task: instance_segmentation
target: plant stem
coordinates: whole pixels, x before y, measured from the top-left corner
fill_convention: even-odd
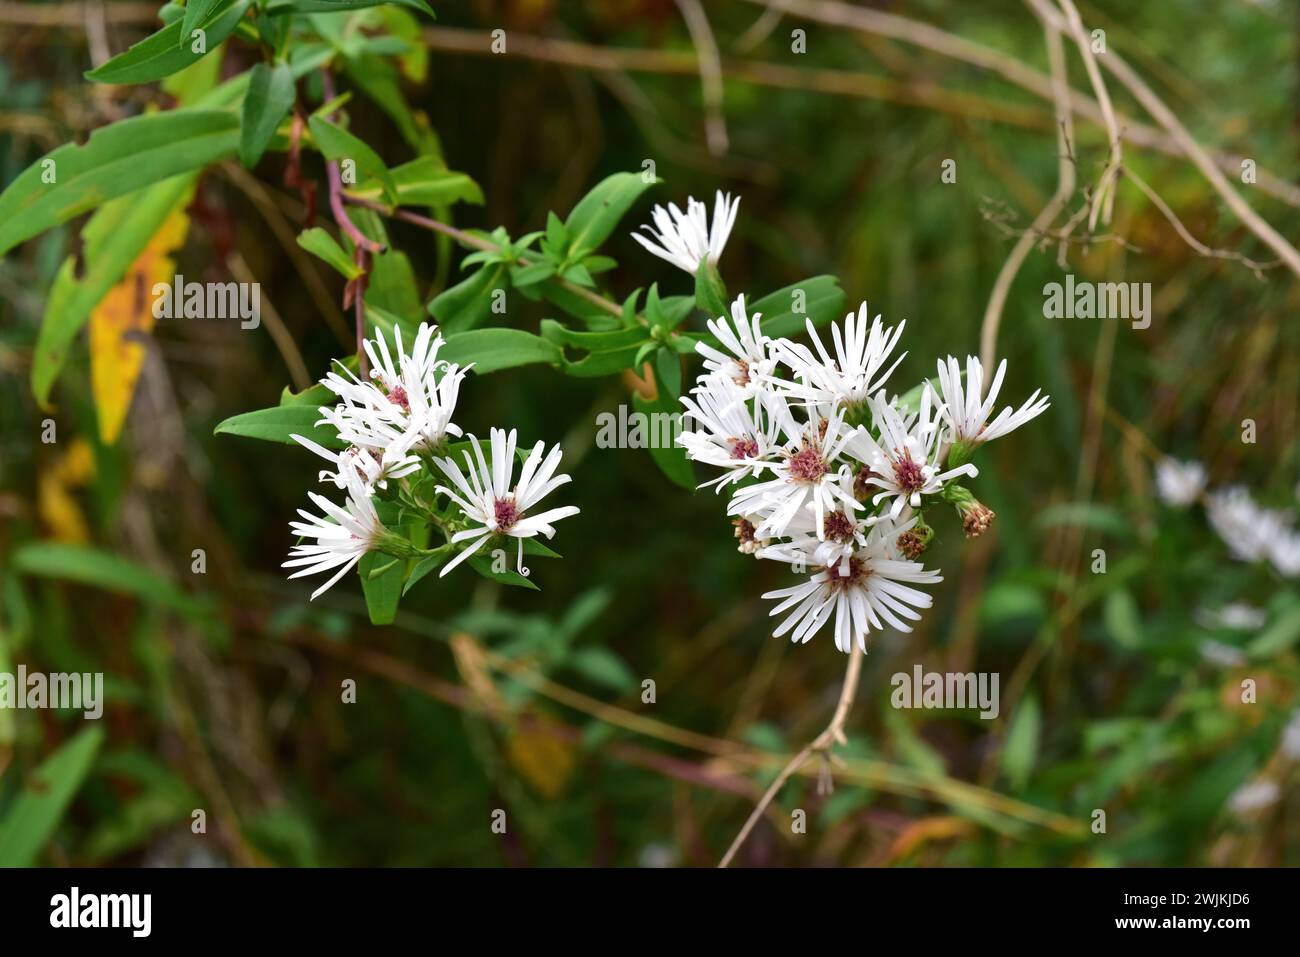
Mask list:
[[[846,743],[843,727],[855,697],[860,675],[862,662],[866,655],[855,646],[851,646],[844,682],[836,708],[830,722],[824,730],[798,753],[780,772],[766,791],[719,863],[719,868],[727,868],[759,819],[787,782],[815,753],[821,753],[829,759],[831,749],[835,743]]]

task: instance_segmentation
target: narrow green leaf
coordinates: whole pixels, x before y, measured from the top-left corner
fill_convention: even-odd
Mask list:
[[[97,726],[84,729],[66,742],[48,758],[29,776],[0,823],[0,867],[29,867],[35,862],[39,853],[52,835],[89,772],[104,738],[104,731]]]
[[[695,485],[693,469],[683,448],[661,441],[652,444],[649,450],[654,461],[669,479],[683,488],[694,489]],[[650,432],[661,437],[674,434],[674,430],[654,426],[656,419],[652,416],[670,416],[669,422],[680,422],[681,407],[674,398],[661,393],[654,402],[647,401],[638,394],[633,395],[634,410],[646,415],[651,426]]]
[[[347,253],[338,244],[328,232],[321,227],[312,227],[300,233],[296,240],[301,247],[324,261],[348,280],[356,278],[362,274],[361,270]]]
[[[302,405],[284,405],[241,414],[226,419],[216,426],[214,434],[228,434],[294,445],[298,444],[289,436],[298,434],[310,439],[327,448],[340,449],[347,447],[339,440],[336,431],[327,425],[316,425],[321,416],[316,406]]]
[[[108,202],[93,215],[82,230],[81,272],[78,276],[76,257],[69,256],[62,265],[49,292],[32,362],[31,382],[33,394],[42,407],[47,404],[52,387],[63,367],[72,342],[107,292],[121,280],[173,210],[189,202],[198,174],[184,174]]]
[[[313,138],[323,154],[330,160],[341,163],[349,160],[355,164],[356,172],[362,176],[379,180],[387,197],[394,202],[396,198],[396,189],[388,170],[381,157],[365,142],[350,132],[320,116],[311,116],[308,122]]]
[[[447,334],[446,343],[438,358],[463,365],[472,362],[476,373],[484,374],[508,368],[537,363],[556,365],[563,361],[559,347],[535,335],[521,330],[502,328],[487,328]]]
[[[1037,755],[1041,723],[1040,710],[1036,697],[1026,696],[1017,707],[1001,755],[1001,765],[1009,781],[1016,790],[1022,790],[1028,782]]]
[[[442,161],[432,156],[424,156],[393,168],[389,173],[397,204],[407,206],[441,207],[457,202],[465,202],[481,205],[485,199],[478,184],[466,174],[447,169]],[[379,199],[383,193],[383,183],[376,181],[366,181],[349,193],[365,199]]]
[[[428,304],[428,311],[447,333],[469,330],[481,325],[490,316],[497,289],[504,290],[509,287],[508,268],[504,263],[497,262],[484,265],[467,278],[443,291]]]
[[[434,19],[434,13],[425,0],[269,0],[265,7],[270,14],[289,13],[329,13],[349,11],[371,8],[388,3],[422,12]]]
[[[248,8],[248,0],[219,0],[214,10],[208,13],[198,26],[187,31],[185,25],[189,18],[171,23],[85,75],[86,79],[99,83],[118,84],[136,84],[152,82],[178,72],[214,50],[235,30]],[[194,28],[203,31],[202,42],[193,33]],[[197,45],[203,52],[194,52]]]
[[[375,625],[387,625],[394,621],[402,593],[403,562],[394,562],[391,556],[379,553],[369,553],[362,558],[358,565],[358,569],[371,623]]]
[[[50,541],[33,541],[20,546],[13,555],[13,569],[26,574],[69,581],[117,593],[124,594],[192,616],[204,612],[202,603],[156,573],[121,556],[80,545]]]
[[[265,63],[258,63],[252,68],[248,90],[243,103],[239,155],[242,165],[250,168],[256,165],[283,119],[288,115],[295,98],[293,72],[287,64],[281,63],[271,66]]]
[[[814,327],[820,327],[836,319],[844,318],[846,298],[835,276],[822,275],[789,285],[746,305],[751,315],[756,312],[763,314],[760,323],[762,333],[774,337],[789,337],[806,331],[806,319],[811,319]]]
[[[239,138],[239,117],[230,111],[184,109],[133,117],[95,131],[84,146],[68,144],[56,149],[24,171],[0,195],[0,256],[21,242],[95,208],[109,200],[235,154]]]
[[[615,173],[600,182],[574,207],[565,223],[568,235],[569,251],[573,258],[580,258],[598,248],[612,232],[631,206],[647,188],[660,181],[656,178],[648,181],[639,173]]]
[[[179,32],[178,45],[185,45],[190,41],[194,29],[199,27],[221,0],[186,0],[182,22],[182,26]]]

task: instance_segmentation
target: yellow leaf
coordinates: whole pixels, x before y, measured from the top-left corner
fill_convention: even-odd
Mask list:
[[[90,320],[91,382],[101,441],[109,446],[118,439],[127,414],[144,357],[144,346],[139,339],[152,331],[155,323],[152,306],[152,289],[156,283],[172,281],[176,268],[171,256],[184,242],[189,222],[184,210],[188,196],[165,221],[120,282],[110,290],[92,313]]]
[[[84,439],[77,438],[53,467],[39,471],[38,486],[38,510],[53,539],[71,543],[86,543],[90,537],[87,523],[71,490],[86,484],[94,474],[94,462],[92,450]]]
[[[547,730],[544,719],[538,718],[521,727],[509,738],[508,751],[511,763],[543,797],[554,798],[561,792],[573,769],[575,762],[574,747],[570,742]]]

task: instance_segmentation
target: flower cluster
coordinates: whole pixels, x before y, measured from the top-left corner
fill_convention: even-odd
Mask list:
[[[720,474],[703,485],[732,489],[728,507],[741,553],[786,563],[804,580],[763,595],[778,602],[771,615],[786,615],[774,633],[805,643],[833,618],[836,646],[847,653],[854,643],[865,650],[868,633],[890,627],[906,632],[933,600],[917,587],[943,580],[919,561],[935,534],[923,517],[936,500],[955,506],[967,537],[982,535],[996,516],[958,481],[979,474],[970,459],[978,446],[1013,430],[1048,409],[1048,399],[1037,392],[1019,408],[993,412],[1007,364],[1001,363],[986,391],[981,361],[968,356],[965,367],[953,356],[937,363],[937,384],[926,382],[905,397],[889,396],[885,384],[906,353],[895,353],[906,324],[889,327],[869,316],[866,303],[831,328],[829,348],[809,318],[806,323],[811,346],[763,334],[760,314],[749,314],[743,294],[732,302],[730,312],[706,323],[714,341],[697,344],[705,368],[688,396],[682,397],[688,427],[677,440],[692,460],[717,468]],[[649,251],[693,275],[714,274],[740,202],[718,192],[711,225],[704,204],[688,198],[687,209],[655,207],[651,232],[657,243],[633,235]]]
[[[1157,464],[1155,471],[1157,491],[1162,501],[1173,507],[1184,508],[1203,498],[1208,521],[1235,560],[1246,562],[1268,562],[1279,575],[1288,578],[1300,578],[1300,531],[1295,528],[1295,513],[1284,509],[1270,508],[1258,504],[1245,487],[1238,485],[1207,492],[1206,470],[1202,464],[1194,461],[1184,462],[1166,457]]]
[[[433,324],[423,323],[408,351],[404,346],[400,329],[393,330],[393,350],[380,331],[363,345],[371,369],[367,382],[341,363],[320,382],[339,399],[334,405],[321,407],[319,425],[338,435],[338,451],[296,433],[291,437],[331,465],[318,476],[348,493],[341,506],[312,491],[308,496],[323,514],[298,511],[304,521],[290,524],[299,541],[283,566],[297,569],[290,578],[335,571],[331,578],[310,596],[314,599],[334,584],[368,552],[382,552],[399,559],[430,559],[444,563],[439,575],[444,575],[492,540],[516,539],[518,573],[528,575],[523,563],[524,539],[542,535],[551,538],[555,531],[553,523],[580,511],[571,505],[537,512],[537,504],[571,477],[556,473],[562,452],[557,444],[548,452],[540,441],[525,456],[517,482],[513,480],[517,449],[517,432],[491,429],[487,456],[476,436],[454,444],[464,433],[453,421],[461,384],[470,368],[437,357],[445,342]],[[420,546],[401,530],[412,522],[441,531],[445,542],[437,549]],[[395,517],[385,525],[381,509]]]

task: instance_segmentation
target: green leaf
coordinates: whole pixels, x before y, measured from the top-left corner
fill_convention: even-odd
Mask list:
[[[57,275],[48,296],[32,362],[31,382],[33,394],[42,407],[47,404],[52,387],[65,362],[71,343],[106,293],[121,280],[173,210],[189,201],[198,174],[184,174],[108,202],[93,215],[82,231],[81,273],[78,277],[76,257],[68,256]]]
[[[475,373],[484,374],[508,368],[537,363],[557,365],[563,360],[559,347],[535,335],[521,330],[502,328],[488,328],[447,334],[446,343],[438,358],[463,365],[473,362]]]
[[[193,33],[185,31],[185,20],[171,23],[85,75],[86,79],[99,83],[120,84],[136,84],[152,82],[178,72],[214,50],[235,30],[248,8],[248,0],[237,0],[231,5],[228,0],[220,0],[217,9],[208,14],[198,28],[204,31],[203,53],[194,52]]]
[[[403,562],[385,554],[372,552],[365,555],[359,563],[358,569],[371,623],[375,625],[386,625],[394,622],[402,592],[402,582],[404,571]]]
[[[607,649],[597,646],[588,646],[575,650],[564,663],[568,667],[595,683],[604,686],[617,693],[626,693],[638,687],[637,679],[623,661]]]
[[[320,116],[311,116],[308,121],[313,138],[323,154],[332,161],[339,162],[350,160],[355,164],[357,172],[362,176],[378,179],[390,201],[395,201],[396,189],[388,170],[381,157],[370,146],[350,132]]]
[[[675,398],[680,395],[682,377],[681,360],[676,352],[665,347],[660,349],[656,355],[656,375],[661,386],[668,395]]]
[[[661,442],[651,446],[649,450],[652,457],[663,473],[672,481],[683,488],[694,489],[695,485],[693,469],[684,449],[677,445],[665,446]],[[674,417],[673,421],[677,421],[681,411],[680,405],[661,391],[654,402],[647,401],[638,394],[633,395],[634,410],[643,413],[648,417],[658,414],[667,414]],[[659,428],[652,428],[652,433],[662,434],[666,430]],[[667,429],[668,434],[675,434],[675,430]],[[648,423],[656,422],[653,418],[647,418]]]
[[[439,207],[461,201],[481,205],[485,200],[477,183],[467,174],[447,169],[441,160],[432,156],[423,156],[394,168],[389,173],[397,205]],[[379,182],[365,182],[350,193],[361,198],[377,199],[383,194],[383,184]]]
[[[562,354],[564,374],[576,377],[589,377],[606,375],[632,367],[642,345],[648,341],[648,331],[642,326],[599,332],[587,332],[571,330],[554,320],[547,319],[540,324],[541,335],[547,340],[561,346],[584,350],[588,355],[574,361]]]
[[[499,572],[493,569],[494,562],[490,550],[486,555],[480,551],[465,561],[480,575],[501,584],[540,591],[539,587],[533,583],[529,577],[522,576],[516,571],[514,566],[517,556],[515,552],[518,546],[511,540],[507,552],[507,566],[505,571]],[[493,549],[504,548],[506,543],[490,542],[486,546]]]
[[[565,223],[568,236],[568,248],[572,258],[580,258],[598,248],[611,233],[631,206],[648,187],[660,181],[656,178],[647,182],[641,173],[616,173],[601,181],[574,207]]]
[[[0,195],[0,255],[29,238],[91,210],[109,200],[234,155],[239,139],[239,117],[225,110],[196,110],[184,109],[133,117],[95,131],[84,146],[68,144],[56,149],[24,171]]]
[[[292,71],[287,64],[281,63],[271,66],[259,62],[252,68],[248,90],[243,103],[239,157],[242,164],[250,168],[256,165],[283,119],[287,116],[294,102],[295,90]]]
[[[495,290],[508,288],[508,268],[505,264],[497,262],[485,265],[467,278],[443,291],[428,304],[428,311],[447,333],[472,329],[482,324],[491,314]]]
[[[510,274],[513,287],[521,289],[549,278],[555,274],[555,267],[553,263],[546,261],[541,261],[520,267],[511,267]]]
[[[221,0],[186,0],[182,22],[182,26],[179,32],[178,45],[184,45],[191,39],[193,30],[199,27]]]
[[[411,570],[401,592],[403,596],[416,584],[431,572],[435,570],[443,564],[451,557],[450,549],[446,551],[438,551],[421,559]]]
[[[1040,737],[1041,717],[1038,702],[1033,696],[1026,696],[1017,707],[1001,755],[1001,765],[1009,780],[1015,790],[1022,790],[1028,782],[1036,757]]]
[[[1279,617],[1247,645],[1246,650],[1250,657],[1257,660],[1274,656],[1286,650],[1300,638],[1300,608],[1294,608]]]
[[[846,297],[835,276],[821,275],[785,287],[747,304],[749,314],[762,313],[761,330],[766,335],[774,337],[787,337],[799,334],[806,329],[806,320],[810,318],[816,328],[844,316]],[[800,303],[798,293],[802,293],[802,312],[796,313],[793,308]]]
[[[81,731],[65,743],[39,766],[27,779],[0,823],[0,867],[30,867],[53,833],[90,770],[104,738],[103,729],[91,726]]]
[[[434,13],[425,0],[269,0],[265,7],[270,14],[289,13],[330,13],[365,9],[389,3],[425,13],[434,19]]]
[[[20,546],[13,555],[13,568],[20,573],[69,581],[127,595],[189,615],[204,613],[203,604],[154,572],[123,557],[84,546],[51,541],[33,541]]]
[[[706,258],[701,262],[695,277],[695,303],[709,318],[724,318],[730,316],[730,309],[727,300],[727,292],[717,267]]]
[[[328,232],[321,227],[312,227],[300,233],[296,240],[301,247],[324,261],[348,280],[354,279],[361,275],[362,271],[348,254],[338,244]]]
[[[326,448],[341,449],[347,447],[339,440],[336,431],[327,425],[315,425],[320,418],[319,408],[313,405],[283,405],[241,414],[226,419],[216,426],[214,434],[229,434],[293,445],[298,445],[289,437],[293,434],[299,434],[316,442]]]

